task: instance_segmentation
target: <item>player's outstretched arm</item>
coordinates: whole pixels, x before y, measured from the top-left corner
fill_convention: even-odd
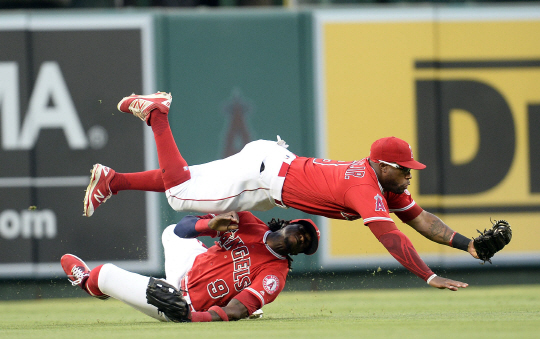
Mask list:
[[[455,291],[459,288],[463,288],[468,286],[468,284],[440,277],[433,273],[420,257],[414,248],[408,237],[398,230],[395,224],[387,222],[373,222],[367,225],[381,243],[397,261],[410,271],[425,281],[431,286],[441,289],[449,289]]]
[[[469,285],[468,284],[463,282],[453,280],[437,276],[434,277],[434,278],[429,281],[429,285],[440,289],[448,289],[453,291],[457,291],[460,288],[465,288]]]
[[[406,223],[413,228],[418,232],[428,239],[441,244],[450,246],[450,244],[454,231],[439,218],[431,213],[424,210],[414,219]]]

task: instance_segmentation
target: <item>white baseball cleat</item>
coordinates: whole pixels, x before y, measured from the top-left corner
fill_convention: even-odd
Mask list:
[[[88,217],[92,216],[96,208],[112,196],[112,192],[110,189],[110,183],[116,172],[112,169],[106,166],[99,164],[95,164],[91,172],[90,182],[87,188],[84,201],[84,208],[83,215]]]
[[[170,93],[159,92],[149,95],[140,95],[132,94],[131,96],[125,97],[119,102],[117,106],[118,110],[124,113],[129,113],[135,115],[148,124],[149,115],[152,110],[157,109],[164,114],[168,114],[172,100],[172,96]]]
[[[258,319],[263,317],[263,310],[261,309],[259,309],[255,311],[250,315],[249,314],[248,319]]]

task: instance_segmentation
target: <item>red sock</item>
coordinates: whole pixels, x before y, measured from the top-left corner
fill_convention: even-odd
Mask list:
[[[90,295],[95,296],[104,296],[104,293],[102,293],[98,286],[98,279],[100,271],[103,265],[101,265],[91,270],[91,271],[88,278],[85,283],[86,290]]]
[[[165,192],[165,189],[160,169],[131,173],[120,173],[116,172],[110,183],[110,188],[113,194],[117,194],[118,191],[127,190],[154,191],[152,192]]]
[[[164,186],[166,190],[182,183],[190,179],[190,174],[187,162],[182,157],[175,142],[168,120],[167,114],[162,113],[158,110],[154,110],[150,113],[151,127],[154,134],[158,155],[158,159]]]

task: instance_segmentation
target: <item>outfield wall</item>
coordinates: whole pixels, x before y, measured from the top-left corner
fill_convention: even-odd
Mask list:
[[[391,134],[409,141],[418,159],[428,165],[428,169],[414,174],[410,190],[418,204],[442,217],[454,229],[469,237],[490,225],[490,219],[506,219],[514,226],[514,241],[494,259],[497,265],[537,267],[540,256],[540,232],[535,225],[540,217],[540,184],[535,175],[540,136],[537,131],[540,94],[540,6],[456,8],[422,6],[413,8],[373,7],[342,10],[218,10],[80,12],[0,12],[0,45],[0,69],[1,155],[0,178],[0,277],[55,277],[63,274],[57,260],[69,251],[89,261],[90,267],[107,261],[140,273],[157,274],[162,273],[160,230],[184,216],[171,210],[160,193],[120,192],[89,218],[80,217],[88,170],[97,161],[124,173],[158,167],[150,129],[132,117],[116,112],[115,103],[126,94],[162,90],[173,93],[170,121],[181,152],[190,164],[206,162],[234,153],[252,139],[274,139],[278,133],[296,154],[349,161],[367,156],[372,141]],[[400,267],[360,221],[348,222],[311,217],[320,225],[323,237],[320,251],[315,256],[294,258],[295,271],[394,269]],[[398,227],[409,235],[423,258],[434,268],[467,268],[478,264],[464,253],[431,243],[397,220]],[[277,209],[257,214],[261,219],[310,217],[300,211]]]
[[[514,227],[514,236],[511,244],[494,258],[496,263],[502,265],[537,265],[539,261],[539,239],[540,197],[537,184],[538,112],[540,81],[540,11],[538,7],[426,8],[350,11],[318,11],[314,13],[317,98],[318,153],[333,159],[353,159],[368,153],[370,143],[377,138],[393,135],[409,141],[418,159],[427,165],[427,169],[414,173],[410,191],[420,205],[438,215],[456,230],[467,236],[475,236],[476,230],[490,227],[490,219],[507,219]],[[353,265],[397,265],[366,228],[353,226],[347,221],[323,221],[326,235],[322,262],[325,267],[349,267]],[[427,241],[396,218],[396,222],[409,237],[427,263],[444,267],[460,267],[478,265],[468,254]]]

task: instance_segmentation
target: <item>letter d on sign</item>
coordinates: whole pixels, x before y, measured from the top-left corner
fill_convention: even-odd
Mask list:
[[[419,172],[420,194],[432,194],[449,195],[472,194],[486,191],[501,182],[507,174],[513,161],[515,150],[515,127],[513,117],[509,107],[503,96],[494,88],[482,82],[469,80],[420,80],[416,82],[417,96],[417,108],[419,160],[427,165],[426,169]],[[468,112],[475,118],[478,126],[480,139],[478,151],[475,157],[465,164],[453,164],[451,160],[450,127],[450,112],[455,109],[460,109]]]

